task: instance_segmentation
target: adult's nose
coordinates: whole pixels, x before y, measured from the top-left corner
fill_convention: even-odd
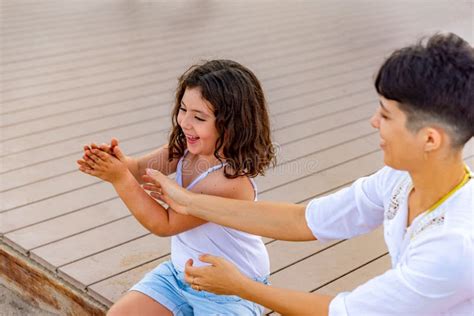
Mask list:
[[[377,129],[378,129],[380,124],[380,120],[379,117],[378,112],[375,112],[370,119],[370,122],[371,126]]]

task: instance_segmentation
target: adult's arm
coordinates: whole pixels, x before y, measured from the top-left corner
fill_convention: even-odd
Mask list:
[[[305,214],[306,207],[302,205],[278,202],[261,201],[255,202],[234,200],[199,194],[193,194],[188,208],[190,213],[194,216],[222,225],[250,233],[280,240],[299,241],[315,240],[315,237],[307,225]]]
[[[305,217],[305,206],[296,204],[264,201],[259,202],[236,200],[190,192],[177,185],[176,182],[161,173],[154,170],[148,170],[148,175],[143,178],[145,182],[154,183],[143,186],[146,189],[152,191],[151,195],[167,204],[177,212],[190,215],[225,226],[253,234],[283,240],[299,241],[314,240],[314,236],[307,225]]]
[[[243,298],[260,304],[285,315],[325,315],[336,316],[359,315],[384,315],[388,316],[409,315],[439,315],[447,313],[459,315],[471,315],[474,290],[473,275],[474,256],[472,235],[466,232],[437,233],[428,231],[422,236],[417,236],[411,245],[406,259],[394,268],[358,287],[353,292],[343,292],[334,297],[289,290],[268,286],[250,279],[240,273],[234,265],[225,259],[208,255],[201,256],[200,260],[209,264],[208,266],[194,267],[191,260],[186,264],[185,279],[195,290],[205,290],[218,294],[237,295]]]
[[[231,295],[236,295],[244,299],[252,301],[285,315],[327,315],[330,303],[333,297],[328,295],[314,294],[269,286],[251,279],[243,275],[238,268],[226,259],[209,255],[201,255],[200,260],[210,265],[199,267],[194,267],[191,260],[188,261],[185,268],[185,279],[195,290],[204,290],[218,294]]]
[[[154,184],[145,186],[145,189],[152,191],[152,196],[163,201],[178,212],[195,216],[205,220],[254,234],[282,240],[301,241],[319,239],[323,241],[349,238],[369,232],[382,224],[384,212],[382,188],[390,190],[391,185],[386,185],[383,180],[391,171],[387,169],[383,169],[371,176],[359,179],[350,187],[328,196],[312,200],[307,206],[288,203],[262,201],[256,202],[232,200],[191,193],[180,187],[173,181],[161,173],[154,170],[148,170],[144,180]]]

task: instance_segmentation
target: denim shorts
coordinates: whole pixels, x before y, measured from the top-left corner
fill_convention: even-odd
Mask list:
[[[197,291],[191,288],[189,284],[184,281],[184,272],[178,272],[170,261],[166,261],[144,276],[144,278],[131,288],[130,291],[138,291],[150,297],[168,309],[176,316],[201,315],[253,315],[262,315],[265,310],[262,306],[234,295],[218,295],[205,291]],[[256,280],[268,285],[267,278]]]

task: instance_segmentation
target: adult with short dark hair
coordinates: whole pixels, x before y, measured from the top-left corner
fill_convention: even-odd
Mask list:
[[[191,261],[187,263],[186,280],[194,286],[220,294],[233,294],[258,303],[283,314],[314,315],[471,315],[474,308],[474,182],[470,171],[463,161],[463,147],[474,135],[474,50],[467,42],[453,34],[436,34],[426,41],[395,51],[380,68],[375,81],[375,87],[380,96],[380,105],[371,120],[372,126],[378,129],[386,166],[374,174],[357,180],[349,187],[330,195],[312,200],[307,206],[270,202],[251,202],[231,200],[188,192],[177,186],[172,180],[151,169],[145,179],[153,184],[146,185],[154,197],[162,200],[179,212],[248,232],[282,240],[317,240],[325,241],[350,238],[367,233],[383,225],[385,239],[392,261],[392,268],[350,292],[340,293],[334,297],[292,291],[263,285],[246,278],[229,261],[209,255],[202,256],[201,260],[211,264],[206,267],[193,267]]]

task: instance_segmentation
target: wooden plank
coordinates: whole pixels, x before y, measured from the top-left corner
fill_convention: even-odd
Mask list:
[[[279,139],[277,141],[282,142],[281,135],[275,134],[278,130],[297,124],[299,125],[305,122],[312,121],[329,116],[333,116],[341,111],[345,111],[358,108],[363,105],[372,104],[372,111],[374,107],[374,104],[377,100],[375,93],[366,89],[365,91],[358,92],[348,95],[342,95],[337,98],[322,102],[316,102],[314,101],[308,105],[301,104],[301,107],[290,112],[285,112],[280,114],[272,115],[271,117],[273,129],[272,129],[274,136]]]
[[[69,47],[63,48],[59,51],[54,52],[52,46],[48,51],[56,54],[44,54],[35,58],[44,61],[50,59],[59,60],[70,55],[77,55],[77,51],[71,50],[71,46],[78,46],[84,50],[88,51],[93,50],[96,56],[105,55],[101,52],[105,49],[114,48],[124,42],[119,35],[126,37],[131,36],[139,39],[127,43],[137,45],[139,49],[146,50],[146,47],[141,47],[143,43],[158,42],[165,44],[160,50],[162,51],[172,49],[174,42],[179,43],[178,39],[182,39],[181,44],[192,42],[194,45],[200,41],[204,41],[208,42],[214,38],[226,39],[235,38],[240,42],[243,33],[247,37],[255,33],[248,31],[258,29],[265,31],[261,26],[272,22],[270,15],[264,15],[257,19],[252,19],[258,23],[246,22],[246,18],[254,18],[258,14],[258,10],[247,15],[247,17],[231,17],[227,18],[228,28],[222,28],[218,30],[210,36],[206,33],[195,34],[194,38],[189,36],[189,31],[185,28],[180,28],[179,23],[175,23],[174,28],[169,31],[164,35],[163,28],[168,28],[168,25],[163,25],[161,21],[154,20],[154,24],[162,24],[160,32],[154,32],[153,29],[145,28],[137,37],[134,31],[126,30],[123,32],[108,32],[108,36],[102,39],[100,45],[91,45],[96,38],[87,36],[82,46],[79,39]],[[275,23],[275,29],[281,28],[286,25],[289,33],[297,27],[287,23],[284,23],[294,20],[294,17],[282,16],[280,25]],[[32,53],[25,52],[15,59],[18,61],[20,56],[27,63]],[[302,23],[309,24],[312,20],[305,19],[298,21],[300,29]],[[39,64],[30,64],[31,68]],[[284,29],[280,29],[282,34]],[[106,45],[108,41],[109,45]]]
[[[8,48],[23,46],[17,44],[26,44],[37,36],[46,35],[52,41],[61,41],[66,42],[75,37],[79,38],[84,37],[87,33],[91,36],[96,36],[107,31],[112,32],[121,32],[132,27],[125,24],[126,27],[121,28],[116,25],[117,21],[124,18],[125,15],[127,19],[139,18],[139,8],[130,7],[130,10],[126,11],[119,7],[115,6],[107,6],[98,10],[92,7],[86,12],[81,13],[76,10],[70,14],[62,14],[53,17],[50,15],[51,10],[41,12],[32,18],[30,9],[28,9],[28,15],[22,16],[22,19],[9,19],[5,21],[5,25],[8,26],[7,31],[2,32],[2,36],[9,42]],[[170,8],[163,8],[158,12],[154,12],[153,16],[155,19],[164,17],[175,18],[181,13],[175,8],[168,10]],[[38,48],[48,48],[48,44],[39,43]],[[149,20],[152,16],[141,16],[143,20]],[[8,16],[10,12],[5,13]]]
[[[21,256],[4,244],[0,242],[0,277],[3,285],[15,290],[18,293],[22,293],[23,297],[46,310],[53,311],[61,315],[103,315],[106,307],[65,283],[46,271],[40,266]],[[21,309],[17,312],[21,315]]]
[[[334,147],[330,147],[329,149],[321,150],[310,141],[306,142],[304,140],[295,144],[294,148],[301,150],[305,143],[314,146],[301,153],[291,151],[287,151],[283,156],[282,162],[289,161],[269,170],[265,177],[258,178],[257,182],[261,194],[259,198],[268,199],[268,192],[275,189],[278,191],[285,185],[321,171],[355,159],[377,149],[376,145],[368,143],[371,140],[376,141],[376,136],[372,134],[363,138],[350,140],[341,144],[336,143]],[[328,145],[328,140],[321,137],[323,147]],[[346,140],[349,135],[345,134]]]
[[[2,89],[5,101],[31,96],[89,85],[98,84],[123,77],[131,77],[152,71],[159,71],[162,78],[170,81],[177,76],[172,71],[179,71],[183,66],[183,60],[190,59],[189,52],[190,45],[185,39],[181,39],[166,52],[145,50],[132,57],[114,54],[113,59],[93,67],[79,67],[74,62],[68,65],[67,71],[57,71],[49,75],[40,77],[36,76],[31,76],[31,72],[26,72],[27,77],[22,78],[17,71],[14,78],[8,77],[2,81]],[[377,55],[373,47],[366,45],[368,41],[373,42],[377,38],[366,37],[351,52],[347,52],[344,45],[339,43],[321,51],[321,43],[317,41],[304,48],[304,54],[298,54],[292,58],[300,58],[312,67],[317,66],[320,60],[309,60],[309,57],[325,56],[328,60],[326,65],[331,64],[331,59],[336,58],[342,61],[359,59],[366,55]],[[239,48],[239,55],[246,56],[264,50],[274,49],[274,43],[264,43],[260,45],[255,45],[256,38],[249,42],[250,38],[246,37],[241,40],[235,39],[231,42],[228,41],[229,36],[236,36],[230,33],[225,37],[219,37],[215,39],[228,39],[224,43],[208,43],[212,45],[219,45],[220,49],[231,50]],[[301,49],[293,44],[285,49],[292,42],[283,41],[284,46],[278,48],[283,51],[270,53],[270,59],[260,60],[259,67],[265,67],[267,63],[275,63],[272,59],[284,53],[295,52]],[[206,48],[202,47],[192,53],[202,54],[206,52]],[[283,64],[274,71],[286,71]],[[292,61],[287,58],[275,58],[285,62]],[[320,49],[317,53],[309,51],[310,48]],[[287,40],[296,42],[298,38],[292,37]],[[90,59],[83,62],[93,63],[95,59]],[[376,50],[387,50],[382,47],[377,47]],[[121,63],[110,63],[114,59]],[[47,73],[51,73],[51,69],[47,69]],[[125,51],[129,56],[131,51]],[[287,33],[280,32],[288,37]],[[303,67],[304,62],[299,64]],[[278,25],[283,30],[283,26]]]
[[[57,70],[53,72],[48,68],[41,73],[37,68],[34,73],[30,71],[15,72],[15,76],[8,74],[3,78],[1,91],[5,94],[11,92],[19,93],[23,89],[29,89],[28,94],[30,95],[69,88],[78,87],[96,82],[100,83],[105,80],[115,79],[119,77],[120,73],[126,69],[148,66],[144,71],[154,70],[162,73],[174,69],[178,71],[182,69],[184,61],[190,58],[188,51],[189,47],[184,47],[164,55],[158,51],[154,51],[148,48],[143,51],[137,51],[136,55],[130,56],[117,52],[106,61],[98,64],[94,58],[70,62],[64,70]],[[297,67],[309,69],[316,66],[325,58],[336,58],[342,61],[348,62],[352,60],[359,59],[368,54],[375,55],[379,49],[386,51],[387,48],[379,47],[373,48],[370,44],[381,39],[371,37],[360,41],[348,53],[346,45],[339,43],[332,45],[326,49],[322,49],[322,42],[315,41],[306,46],[302,47],[294,45],[298,38],[292,37],[282,42],[286,46],[281,46],[276,51],[273,44],[253,45],[242,47],[243,43],[239,42],[239,51],[235,57],[245,58],[250,54],[254,54],[264,50],[272,50],[264,61],[261,57],[256,56],[250,60],[251,64],[257,64],[259,72],[264,75],[259,77],[263,82],[268,77],[278,77],[274,72],[298,71]],[[223,50],[232,50],[237,47],[215,43]],[[176,74],[162,77],[169,81],[174,81]],[[400,31],[398,34],[390,34],[391,39],[400,35]],[[288,53],[292,53],[292,59],[288,59]],[[130,55],[130,49],[123,52]],[[330,60],[325,65],[331,65]],[[279,61],[279,67],[274,66]],[[194,52],[200,54],[205,53],[204,49],[202,53]]]
[[[274,274],[292,265],[296,262],[302,260],[307,257],[313,256],[328,249],[336,245],[341,241],[337,241],[326,243],[322,243],[318,241],[298,242],[293,242],[277,240],[267,245],[267,249],[270,257],[271,269],[271,274]]]
[[[85,208],[78,212],[70,213],[64,216],[57,217],[53,219],[6,234],[4,238],[28,250],[60,240],[65,237],[74,235],[99,226],[131,216],[127,208],[120,199],[115,199],[108,202],[99,204],[98,206]]]
[[[50,219],[58,216],[85,208],[111,199],[116,197],[116,193],[113,187],[104,182],[85,187],[78,191],[67,192],[61,195],[47,198],[47,199],[23,206],[11,211],[0,214],[0,232],[3,233],[25,226],[40,222],[46,219]]]
[[[352,270],[356,267],[361,266],[387,252],[383,237],[383,233],[382,229],[377,229],[376,231],[341,243],[324,251],[297,263],[271,276],[270,280],[273,286],[308,292]]]
[[[30,253],[31,258],[40,263],[50,270],[55,270],[59,267],[66,264],[85,257],[90,256],[102,251],[148,234],[148,231],[137,222],[135,218],[128,217],[121,220],[93,229],[81,234],[72,236],[54,243],[32,250]]]
[[[58,269],[59,275],[78,287],[83,289],[92,284],[138,267],[142,265],[168,255],[170,251],[170,238],[162,238],[150,234],[145,236],[131,241],[103,252],[97,254],[61,267]],[[94,266],[94,270],[89,268]]]
[[[300,31],[307,29],[303,26],[307,24],[321,28],[325,26],[329,22],[336,19],[336,16],[340,15],[341,11],[336,8],[327,11],[322,14],[318,14],[320,11],[311,12],[299,10],[299,15],[298,11],[292,12],[292,9],[283,11],[278,10],[279,18],[275,19],[271,12],[273,8],[263,8],[266,12],[266,14],[260,14],[259,10],[252,10],[249,12],[244,12],[245,16],[236,16],[239,10],[232,12],[231,16],[226,17],[226,23],[228,27],[223,29],[229,29],[231,30],[239,26],[237,29],[239,33],[248,34],[253,34],[256,32],[250,33],[249,25],[254,30],[266,31],[266,29],[260,26],[271,24],[273,26],[271,29],[272,34],[278,34],[281,30],[277,29],[279,25],[285,25],[284,21],[297,21]],[[147,27],[146,23],[141,27],[145,29],[141,31],[149,36],[143,40],[147,39],[150,41],[156,39],[157,35],[162,35],[163,33],[170,34],[169,30],[163,29],[163,26],[168,26],[161,23],[160,19],[156,19],[151,20],[155,23],[149,25],[153,27],[151,28]],[[177,23],[175,22],[173,31],[178,33],[173,36],[167,36],[171,38],[186,38],[187,27],[179,27],[181,23]],[[352,22],[351,24],[356,28],[362,24],[350,19],[354,12],[348,12],[343,21],[339,21],[339,26]],[[216,37],[230,38],[225,34],[221,34],[223,30],[217,30]],[[160,24],[161,28],[160,32],[154,32],[153,24],[155,25]],[[91,44],[95,38],[88,33],[87,39],[92,38],[85,44]],[[126,28],[124,32],[120,32],[120,34],[127,35],[127,30],[130,34],[130,28]],[[357,11],[356,15],[363,18],[363,13]],[[230,19],[241,24],[236,23],[233,25],[229,23]],[[102,40],[100,45],[95,46],[104,47],[104,40]],[[290,28],[286,33],[290,33],[295,28]],[[311,15],[314,19],[305,19],[305,17],[309,17]],[[49,51],[53,51],[52,46],[50,43]],[[109,36],[106,38],[109,40],[115,36]],[[251,21],[257,21],[257,24],[252,24]],[[396,12],[387,12],[390,13],[395,16]],[[198,16],[193,13],[193,18]],[[196,38],[197,42],[202,39]],[[245,19],[251,17],[250,21]],[[197,36],[206,34],[196,34]],[[114,32],[108,32],[109,35]],[[375,19],[379,18],[378,15]]]
[[[135,41],[149,41],[155,38],[161,39],[164,36],[170,35],[175,37],[182,36],[183,32],[190,26],[186,22],[195,20],[196,24],[206,13],[202,11],[195,11],[189,20],[176,21],[172,24],[164,23],[166,19],[153,19],[151,24],[139,25],[137,26],[128,24],[128,27],[122,28],[118,25],[116,25],[117,32],[110,32],[91,34],[87,37],[77,37],[77,41],[68,40],[60,41],[69,45],[62,46],[53,42],[46,45],[45,50],[35,56],[33,51],[21,50],[21,46],[6,50],[6,57],[10,57],[4,59],[4,64],[19,62],[35,58],[39,59],[54,56],[59,56],[80,50],[98,49],[109,46],[115,46],[125,43],[125,38],[129,43],[131,38]],[[235,20],[239,16],[232,16],[228,20]],[[245,16],[241,19],[245,21]],[[18,52],[16,57],[14,52]],[[254,14],[258,14],[257,10]],[[250,20],[249,22],[245,24],[250,24]]]
[[[116,301],[125,293],[147,273],[164,261],[170,260],[169,256],[165,257],[138,267],[138,268],[127,271],[118,276],[107,279],[106,280],[92,285],[87,288],[88,293],[95,299],[96,299],[105,305],[110,306]]]
[[[283,158],[288,161],[290,156],[294,156],[288,148],[297,148],[299,143],[307,143],[314,139],[315,142],[311,143],[312,148],[320,147],[316,142],[317,140],[334,138],[334,143],[331,145],[336,145],[340,143],[337,139],[342,139],[340,133],[347,131],[355,131],[355,129],[360,128],[355,134],[346,134],[344,139],[353,139],[364,136],[375,131],[368,123],[370,117],[373,111],[373,104],[369,103],[337,114],[332,114],[315,119],[301,122],[280,130],[274,131],[274,143],[277,148],[279,154],[284,156],[279,157],[279,161]],[[298,127],[296,132],[294,127]]]
[[[25,88],[7,89],[3,89],[2,95],[6,104],[12,100],[56,94],[59,92],[74,90],[79,92],[83,91],[89,94],[90,87],[102,85],[109,82],[123,80],[130,78],[141,77],[149,73],[158,73],[161,79],[160,84],[155,87],[155,89],[166,89],[166,85],[162,83],[170,82],[174,84],[176,76],[182,71],[183,65],[183,59],[176,59],[172,62],[165,65],[160,65],[157,61],[157,56],[153,56],[153,60],[146,62],[140,59],[136,64],[125,65],[120,69],[103,73],[99,72],[94,75],[87,75],[77,76],[67,80],[54,81],[50,84],[37,85],[39,84],[26,86]],[[301,75],[307,72],[316,70],[320,73],[324,69],[331,69],[331,73],[345,72],[348,66],[355,64],[358,66],[364,63],[371,65],[375,65],[374,56],[379,56],[386,52],[386,47],[379,47],[375,49],[372,47],[363,46],[359,49],[354,49],[349,53],[342,47],[338,47],[333,52],[324,50],[323,58],[303,63],[291,63],[286,68],[284,64],[274,70],[274,72],[268,80],[264,76],[260,78],[271,89],[274,84],[279,85],[278,81],[285,80],[285,75],[296,73]],[[267,68],[265,61],[259,62],[260,67]],[[310,54],[306,54],[307,59]]]
[[[382,154],[379,150],[369,154],[365,153],[361,157],[344,162],[339,165],[331,165],[330,169],[317,169],[318,173],[313,173],[306,176],[295,181],[287,183],[260,194],[260,200],[286,201],[296,203],[304,200],[309,197],[314,196],[325,191],[329,188],[335,187],[346,184],[348,180],[342,180],[349,178],[355,179],[358,176],[351,176],[360,172],[367,174],[376,170],[382,166]],[[317,167],[322,166],[323,163],[327,164],[328,159],[330,161],[339,156],[329,155],[323,160],[319,158]],[[341,151],[341,155],[346,155],[347,151]]]
[[[326,295],[336,295],[339,293],[353,290],[360,285],[361,285],[377,276],[382,274],[391,268],[391,261],[390,256],[391,255],[387,254],[376,260],[371,262],[352,272],[339,278],[324,286],[320,288],[313,293],[316,293]]]
[[[373,40],[372,38],[371,40]],[[35,99],[37,99],[36,97]],[[16,108],[18,108],[17,106]],[[257,53],[257,55],[258,55],[258,54]]]
[[[355,290],[354,289],[358,286],[379,275],[383,273],[389,269],[391,264],[390,260],[390,256],[388,254],[367,264],[336,279],[328,284],[323,286],[314,292],[317,294],[330,295],[334,296],[342,292]],[[267,310],[268,315],[276,316],[281,314]]]

